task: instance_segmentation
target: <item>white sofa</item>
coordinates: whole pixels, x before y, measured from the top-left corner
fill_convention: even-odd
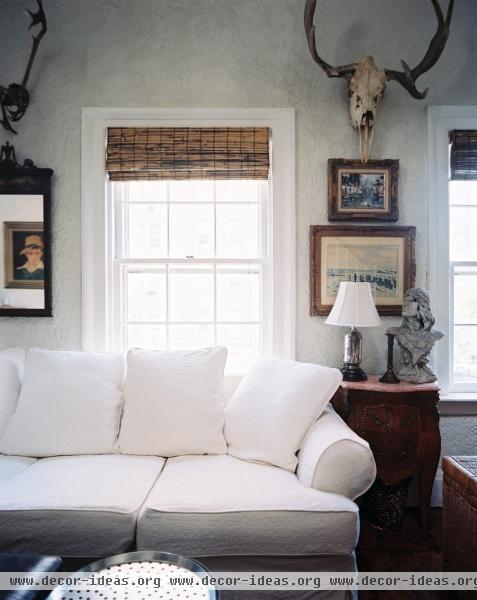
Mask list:
[[[196,558],[214,570],[352,570],[356,569],[354,552],[359,536],[359,512],[354,500],[369,488],[375,477],[375,465],[368,444],[351,431],[329,405],[310,427],[301,441],[296,472],[268,464],[244,460],[228,453],[161,457],[125,454],[116,446],[112,453],[33,457],[7,454],[3,446],[0,456],[0,552],[39,553],[86,559],[112,555],[133,549],[166,551]],[[0,440],[21,409],[16,404],[24,367],[21,351],[0,352]],[[224,386],[226,403],[237,385],[238,379],[225,377]],[[58,427],[37,417],[38,428]],[[288,597],[313,598],[305,592]],[[54,382],[57,374],[48,373]]]

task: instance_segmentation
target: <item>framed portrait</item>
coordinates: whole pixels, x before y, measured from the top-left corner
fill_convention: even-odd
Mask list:
[[[5,266],[4,270],[5,288],[30,289],[44,289],[45,274],[44,259],[45,250],[43,222],[4,222],[4,248]]]
[[[311,226],[310,235],[310,312],[312,316],[329,314],[336,298],[340,282],[345,281],[369,282],[379,314],[385,316],[401,314],[404,294],[407,290],[415,285],[415,227],[390,226],[386,227],[372,226]]]
[[[334,159],[328,159],[328,217],[330,221],[351,220],[351,221],[364,220],[396,221],[399,217],[398,204],[398,186],[399,160],[368,161],[365,165],[358,160]]]

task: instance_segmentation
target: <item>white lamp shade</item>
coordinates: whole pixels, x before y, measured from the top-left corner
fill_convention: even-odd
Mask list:
[[[326,321],[327,324],[343,326],[368,327],[380,326],[381,322],[372,296],[370,283],[366,282],[341,282],[334,305]]]

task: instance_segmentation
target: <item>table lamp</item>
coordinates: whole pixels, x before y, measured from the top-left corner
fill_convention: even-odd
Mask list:
[[[379,326],[381,322],[372,296],[370,282],[341,282],[334,305],[326,321],[327,324],[341,326],[349,326],[351,330],[345,335],[344,346],[344,363],[341,370],[344,381],[364,381],[368,378],[360,365],[362,358],[362,336],[356,327],[372,327]]]

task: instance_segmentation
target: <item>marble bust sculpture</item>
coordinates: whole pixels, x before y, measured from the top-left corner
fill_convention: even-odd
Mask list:
[[[435,320],[431,310],[429,293],[421,288],[411,288],[404,294],[402,314],[403,318],[401,326],[388,328],[387,333],[395,336],[400,352],[398,367],[396,375],[400,380],[415,384],[422,384],[436,381],[437,377],[428,365],[430,353],[436,341],[445,336],[444,332],[433,328]]]

